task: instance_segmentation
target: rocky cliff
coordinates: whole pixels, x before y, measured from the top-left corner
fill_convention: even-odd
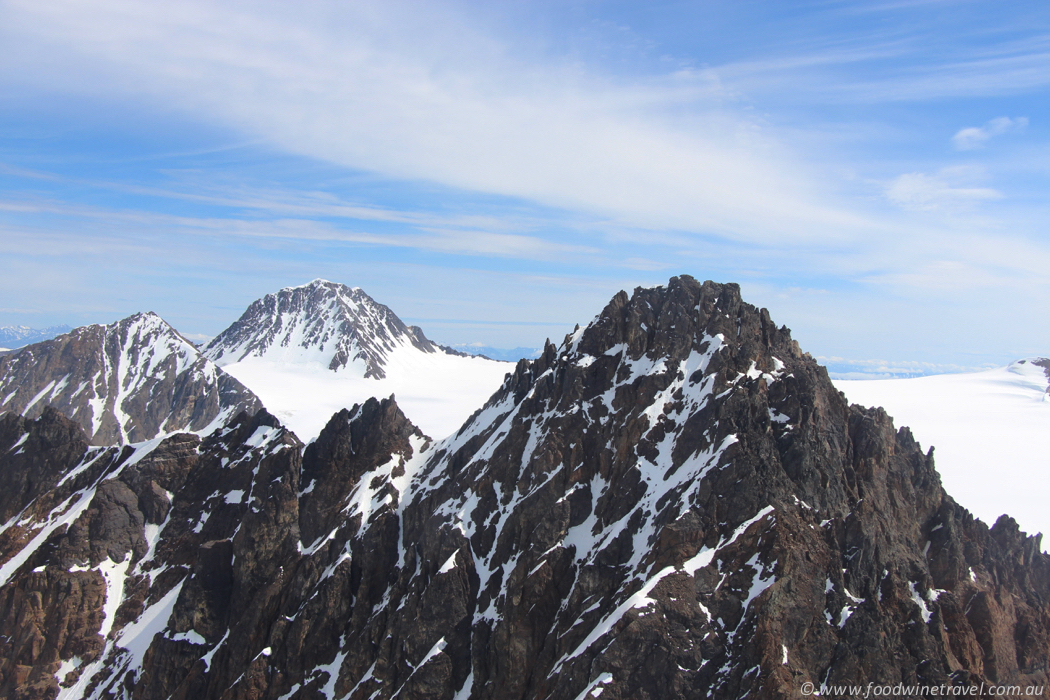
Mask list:
[[[219,425],[243,410],[253,412],[262,407],[257,398],[239,382],[214,365],[167,323],[153,313],[139,313],[111,325],[91,325],[0,357],[0,410],[37,418],[49,405],[80,424],[95,446],[148,440],[163,432],[196,431]]]
[[[0,505],[7,523],[0,538],[0,693],[6,697],[251,698],[797,698],[804,684],[1047,685],[1050,654],[1050,559],[1005,516],[989,529],[944,494],[930,454],[882,411],[847,405],[822,369],[761,311],[741,301],[738,288],[681,277],[664,287],[617,295],[594,321],[517,370],[459,432],[436,444],[418,432],[391,399],[370,401],[335,416],[307,448],[268,414],[242,415],[208,438],[184,435],[123,448],[93,449],[73,424],[51,411],[34,420],[9,415],[0,420],[0,479],[9,486]]]

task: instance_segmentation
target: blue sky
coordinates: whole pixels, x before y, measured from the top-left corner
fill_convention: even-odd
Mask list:
[[[263,293],[322,277],[361,287],[440,342],[533,347],[587,322],[618,289],[662,283],[675,274],[740,283],[747,298],[793,329],[803,348],[845,371],[942,371],[991,365],[1050,351],[1050,7],[1044,2],[757,2],[235,3],[3,0],[0,17],[0,325],[110,322],[139,310],[154,310],[190,337],[213,336]]]

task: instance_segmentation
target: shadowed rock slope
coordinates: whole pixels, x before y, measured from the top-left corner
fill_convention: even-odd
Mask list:
[[[49,405],[80,424],[95,446],[148,440],[163,432],[200,431],[225,422],[244,409],[252,413],[262,406],[247,388],[206,359],[197,348],[154,313],[139,313],[113,324],[84,326],[71,332],[0,357],[0,412],[8,411],[35,418]]]
[[[0,503],[9,521],[0,538],[0,695],[7,697],[250,698],[797,698],[802,684],[1047,684],[1050,653],[1050,558],[1007,517],[988,529],[945,495],[929,455],[882,411],[847,405],[823,370],[760,310],[741,302],[738,288],[681,277],[662,287],[617,295],[596,319],[532,362],[522,361],[497,394],[452,437],[434,444],[409,423],[391,398],[337,413],[316,441],[305,447],[266,413],[242,417],[205,440],[188,434],[121,449],[91,448],[70,422],[50,411],[34,421],[9,415],[0,420],[0,478],[13,485]],[[37,477],[19,480],[31,460]]]

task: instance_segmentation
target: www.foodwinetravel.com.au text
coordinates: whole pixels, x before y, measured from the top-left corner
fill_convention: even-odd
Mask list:
[[[1046,685],[988,685],[984,683],[969,685],[909,685],[901,683],[895,684],[878,684],[873,682],[866,685],[830,684],[817,685],[807,681],[800,687],[803,696],[873,698],[892,697],[978,697],[1029,698],[1045,697]]]

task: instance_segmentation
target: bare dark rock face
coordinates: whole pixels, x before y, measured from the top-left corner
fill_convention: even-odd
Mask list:
[[[430,440],[409,422],[391,398],[381,402],[369,401],[351,411],[345,410],[335,414],[316,441],[305,448],[302,469],[303,492],[300,502],[300,527],[303,543],[308,545],[337,528],[345,516],[342,509],[363,475],[372,473],[394,454],[412,454],[412,437],[426,445]],[[398,499],[397,491],[390,493],[391,498]]]
[[[8,412],[0,416],[0,447],[5,453],[5,469],[0,472],[0,521],[6,522],[18,514],[30,503],[52,490],[63,475],[65,468],[79,460],[88,446],[85,436],[76,424],[48,406],[36,422]]]
[[[664,287],[617,295],[595,321],[518,369],[457,434],[434,444],[407,421],[391,397],[336,414],[316,441],[305,448],[269,414],[241,415],[207,439],[185,434],[137,447],[94,449],[61,415],[0,419],[0,478],[13,493],[0,503],[10,515],[0,540],[0,696],[11,697],[305,699],[324,698],[799,698],[802,685],[1047,685],[1050,678],[1050,558],[1006,516],[987,528],[944,493],[929,453],[881,410],[847,405],[824,371],[760,310],[741,302],[738,288],[681,277]],[[37,477],[18,476],[30,458]]]
[[[36,418],[49,406],[78,423],[95,446],[149,440],[161,433],[183,430],[197,431],[222,422],[245,410],[253,412],[262,407],[258,400],[246,387],[211,363],[194,346],[155,314],[142,312],[107,326],[93,325],[75,329],[71,332],[0,357],[0,410]]]
[[[323,357],[330,370],[337,371],[353,363],[360,363],[364,378],[385,378],[387,357],[396,346],[406,344],[426,353],[441,352],[458,355],[464,354],[431,342],[418,326],[407,326],[386,306],[375,301],[361,289],[318,279],[306,285],[283,289],[253,302],[238,320],[207,344],[204,354],[221,366],[253,356],[280,359],[302,353]]]

